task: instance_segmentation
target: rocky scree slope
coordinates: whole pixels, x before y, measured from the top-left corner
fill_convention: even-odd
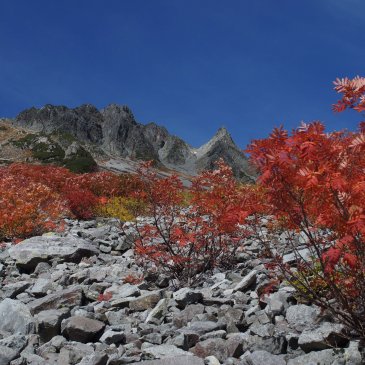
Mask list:
[[[11,121],[14,126],[30,129],[34,132],[48,135],[53,134],[66,133],[71,135],[78,141],[87,146],[95,159],[102,161],[102,165],[107,168],[109,159],[113,160],[112,164],[114,169],[118,169],[118,164],[114,159],[120,159],[119,168],[123,170],[125,163],[122,159],[143,160],[155,160],[160,166],[192,176],[206,169],[211,169],[219,158],[223,158],[232,168],[236,177],[247,182],[254,181],[256,174],[254,169],[250,166],[246,157],[236,145],[226,129],[221,128],[208,143],[197,149],[193,148],[181,139],[168,133],[167,128],[151,123],[144,125],[137,122],[128,107],[112,104],[100,110],[91,105],[82,105],[73,109],[61,106],[46,105],[40,109],[32,108],[23,111],[15,119]]]
[[[186,287],[176,290],[171,287],[169,278],[157,272],[146,275],[143,280],[136,284],[125,283],[124,279],[130,275],[138,278],[144,273],[136,261],[130,241],[120,229],[117,221],[106,219],[80,222],[68,220],[66,230],[61,234],[48,234],[28,239],[17,245],[4,245],[0,253],[0,365],[54,365],[113,365],[139,363],[150,365],[311,365],[363,365],[358,341],[347,337],[343,326],[322,315],[318,307],[305,303],[298,303],[292,288],[282,282],[271,294],[261,295],[262,289],[270,280],[270,274],[259,255],[262,249],[258,240],[252,239],[244,242],[244,250],[237,257],[239,263],[229,271],[216,271],[195,288]],[[286,238],[277,236],[277,244]],[[285,259],[290,261],[290,252]]]

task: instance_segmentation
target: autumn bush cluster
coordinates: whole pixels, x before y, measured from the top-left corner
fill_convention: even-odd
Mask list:
[[[128,187],[128,178],[105,172],[81,174],[75,174],[64,168],[59,167],[23,164],[13,164],[9,166],[0,168],[0,241],[7,239],[19,239],[43,233],[48,230],[52,230],[62,227],[62,218],[89,219],[97,215],[100,204],[111,197],[119,194],[123,194]]]

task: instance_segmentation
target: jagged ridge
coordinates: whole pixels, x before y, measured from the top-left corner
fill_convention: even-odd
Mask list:
[[[197,149],[193,148],[177,136],[170,135],[166,128],[152,123],[144,125],[137,122],[128,107],[112,104],[103,109],[99,110],[92,105],[86,104],[73,109],[61,106],[46,105],[39,109],[33,107],[20,113],[13,122],[16,125],[47,134],[58,132],[69,133],[83,143],[90,144],[97,146],[109,156],[146,160],[153,159],[168,168],[190,175],[194,175],[203,170],[213,168],[214,164],[219,158],[223,158],[233,169],[235,176],[244,181],[254,181],[255,173],[242,151],[238,148],[225,128],[221,128],[209,142]]]

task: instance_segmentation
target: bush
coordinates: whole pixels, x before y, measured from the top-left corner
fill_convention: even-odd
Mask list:
[[[283,128],[275,129],[269,138],[252,142],[248,149],[252,160],[261,172],[260,185],[266,189],[266,200],[271,206],[271,213],[276,219],[276,225],[286,232],[288,247],[293,250],[296,261],[295,268],[283,262],[281,252],[275,257],[276,263],[285,277],[297,290],[300,295],[331,312],[333,316],[355,331],[361,338],[365,339],[365,329],[363,325],[365,320],[365,252],[364,248],[365,220],[365,132],[363,123],[358,132],[340,132],[326,133],[323,124],[315,122],[308,125],[304,124],[290,135]],[[336,80],[336,90],[344,94],[343,98],[333,107],[337,111],[341,111],[349,107],[359,111],[365,111],[365,79],[357,78],[353,80]],[[307,250],[305,255],[299,249],[293,233],[301,233]]]
[[[24,238],[42,233],[47,230],[55,228],[64,217],[83,219],[93,218],[97,212],[100,201],[118,195],[124,188],[123,183],[126,178],[121,179],[118,175],[106,172],[83,174],[77,175],[64,168],[49,165],[14,164],[0,168],[0,240],[19,238]]]
[[[242,209],[245,200],[245,196],[233,176],[232,170],[221,161],[214,172],[205,172],[195,180],[189,194],[190,205],[186,207],[187,193],[177,175],[161,179],[152,171],[150,163],[144,164],[140,170],[141,187],[132,194],[137,201],[142,202],[143,212],[148,218],[141,219],[137,218],[133,224],[135,235],[135,251],[146,265],[151,262],[175,280],[175,284],[194,284],[202,278],[202,274],[217,267],[229,267],[235,261],[235,255],[241,244],[243,238],[249,234],[248,229],[242,229],[241,225],[250,212]],[[140,215],[138,209],[134,212],[136,216]]]

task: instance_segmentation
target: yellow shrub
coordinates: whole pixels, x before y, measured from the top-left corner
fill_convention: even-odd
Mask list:
[[[111,217],[116,218],[124,222],[133,220],[144,211],[144,204],[136,199],[119,197],[113,197],[108,200],[105,204],[99,206],[98,210],[98,214],[105,217]]]

